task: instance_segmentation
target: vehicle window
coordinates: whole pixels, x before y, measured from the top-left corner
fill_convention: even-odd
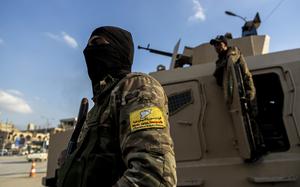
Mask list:
[[[182,92],[173,94],[169,96],[168,97],[168,103],[169,111],[170,115],[174,115],[177,112],[181,110],[186,106],[192,103],[193,99],[192,98],[192,92],[191,90],[187,90]]]

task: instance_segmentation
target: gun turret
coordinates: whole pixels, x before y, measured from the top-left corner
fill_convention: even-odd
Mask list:
[[[141,49],[149,51],[149,52],[165,56],[172,57],[173,54],[169,52],[163,51],[158,50],[150,48],[150,44],[148,44],[147,47],[143,47],[139,45],[138,44],[138,49]]]

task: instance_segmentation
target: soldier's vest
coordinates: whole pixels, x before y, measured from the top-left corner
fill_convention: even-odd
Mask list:
[[[88,115],[88,118],[86,122],[87,130],[83,139],[76,150],[69,157],[58,172],[58,178],[57,187],[92,187],[97,186],[106,187],[110,187],[115,184],[124,171],[124,166],[121,157],[118,139],[118,130],[114,120],[110,117],[109,104],[110,96],[109,94],[104,98],[102,98],[101,105],[96,104],[91,110]]]

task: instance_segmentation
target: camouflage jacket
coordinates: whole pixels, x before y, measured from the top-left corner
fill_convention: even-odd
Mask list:
[[[241,68],[244,84],[244,86],[248,99],[252,100],[255,98],[256,92],[256,91],[252,77],[252,75],[248,68],[248,67],[244,58],[240,51],[237,47],[229,47],[226,54],[227,55],[219,56],[219,58],[216,62],[216,67],[215,71],[213,75],[215,76],[218,85],[223,87],[224,88],[224,92],[225,100],[228,96],[227,87],[230,86],[230,80],[228,74],[229,73],[227,65],[228,65],[228,61],[234,64],[238,62]]]
[[[85,126],[81,134],[78,147],[68,160],[74,161],[66,161],[62,167],[67,168],[60,174],[61,178],[58,186],[113,186],[118,187],[147,186],[151,187],[162,186],[176,186],[176,166],[172,140],[170,136],[170,132],[168,118],[167,98],[161,85],[154,79],[146,74],[136,73],[131,73],[116,84],[112,84],[108,83],[103,90],[109,93],[105,95],[101,94],[97,96],[96,103],[89,113],[87,119]]]

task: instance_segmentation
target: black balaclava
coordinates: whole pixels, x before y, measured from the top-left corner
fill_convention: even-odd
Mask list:
[[[93,31],[90,38],[97,36],[104,37],[109,44],[102,44],[92,43],[91,45],[87,45],[83,52],[85,57],[86,62],[89,76],[92,82],[93,87],[107,76],[109,75],[114,78],[119,79],[123,78],[127,74],[131,72],[131,68],[133,61],[134,47],[131,34],[127,31],[123,29],[117,27],[107,26],[97,28]]]

